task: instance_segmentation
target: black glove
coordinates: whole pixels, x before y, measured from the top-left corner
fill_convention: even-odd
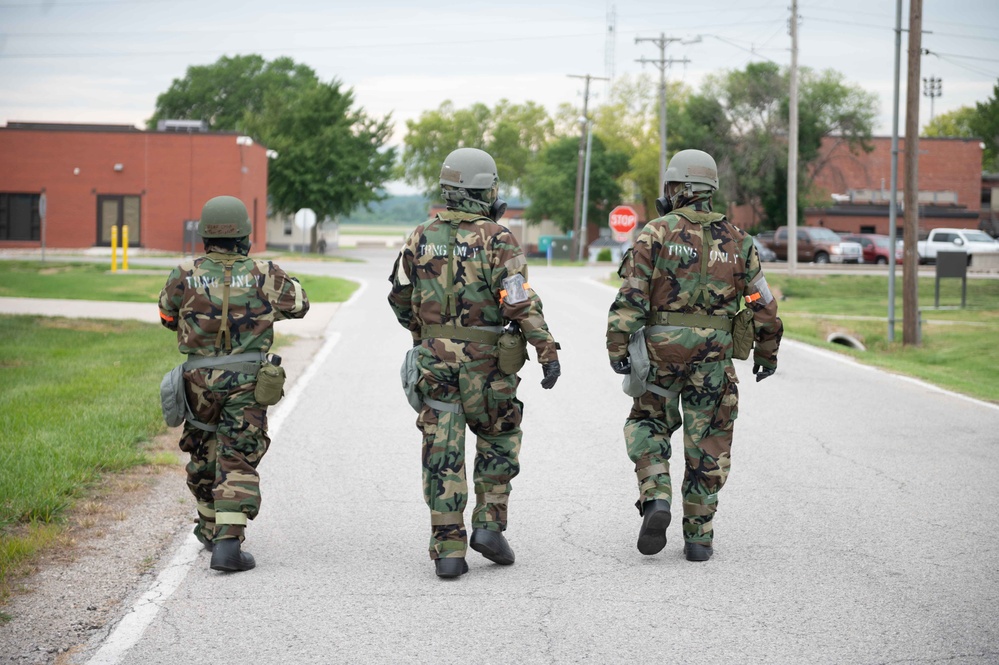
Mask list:
[[[560,363],[556,360],[542,365],[543,377],[541,384],[544,389],[551,389],[555,384],[561,373],[560,368]]]
[[[774,374],[776,370],[763,367],[758,364],[754,364],[752,371],[756,377],[756,381],[759,382],[768,377]]]
[[[631,364],[630,357],[626,357],[622,360],[612,360],[610,363],[614,372],[618,374],[626,375],[631,373]]]

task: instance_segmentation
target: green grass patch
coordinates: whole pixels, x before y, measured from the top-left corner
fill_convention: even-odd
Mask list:
[[[0,261],[0,296],[7,297],[57,298],[131,302],[157,302],[162,288],[169,274],[169,269],[158,270],[138,269],[122,272],[111,273],[104,263],[58,263],[30,261]],[[343,302],[359,287],[356,283],[341,278],[305,275],[297,275],[312,302]]]
[[[999,402],[999,384],[994,380],[999,363],[999,346],[995,342],[999,328],[999,280],[983,279],[967,280],[967,308],[960,309],[961,289],[959,280],[941,280],[940,309],[934,309],[935,279],[920,278],[918,286],[922,323],[922,342],[921,346],[903,345],[903,315],[901,278],[896,283],[895,340],[889,343],[887,325],[888,277],[837,275],[814,277],[790,277],[771,274],[767,280],[780,298],[779,312],[785,326],[785,336],[853,356],[864,363],[918,378],[948,389],[992,402]],[[860,340],[868,349],[862,352],[825,342],[830,333],[846,333]]]
[[[10,567],[30,555],[45,542],[47,531],[39,525],[56,525],[74,500],[106,474],[149,462],[143,444],[164,429],[157,396],[160,377],[178,361],[171,333],[156,325],[130,321],[110,321],[22,316],[0,316],[0,462],[0,587]]]

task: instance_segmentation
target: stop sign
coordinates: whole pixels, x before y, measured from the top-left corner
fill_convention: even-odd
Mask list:
[[[616,207],[610,212],[609,219],[609,225],[611,229],[618,233],[627,234],[636,227],[638,218],[637,213],[631,206],[621,205]]]

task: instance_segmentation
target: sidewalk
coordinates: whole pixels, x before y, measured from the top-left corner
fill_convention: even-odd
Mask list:
[[[154,303],[79,300],[0,297],[0,314],[11,314],[53,316],[72,318],[132,319],[153,323],[159,323],[158,305]],[[311,303],[310,310],[304,319],[277,321],[274,328],[278,333],[306,338],[323,338],[330,321],[341,303]]]

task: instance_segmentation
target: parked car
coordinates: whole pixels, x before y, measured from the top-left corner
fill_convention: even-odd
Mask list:
[[[938,228],[931,230],[927,238],[917,242],[917,249],[920,263],[932,263],[936,261],[937,253],[941,251],[959,251],[968,253],[967,259],[970,264],[974,254],[992,254],[999,253],[999,242],[983,231],[967,229],[947,228]]]
[[[796,228],[797,244],[797,258],[801,261],[813,261],[817,263],[860,263],[862,259],[862,249],[860,243],[849,241],[844,241],[833,231],[824,227],[800,226]],[[787,227],[782,225],[775,232],[771,247],[779,260],[786,260],[788,252]]]
[[[842,240],[857,242],[862,248],[863,262],[887,265],[892,254],[889,236],[876,234],[839,234]],[[894,255],[896,264],[903,264],[904,250],[896,243]]]
[[[772,262],[777,260],[775,252],[762,242],[759,238],[754,236],[753,241],[758,255],[761,262]]]

